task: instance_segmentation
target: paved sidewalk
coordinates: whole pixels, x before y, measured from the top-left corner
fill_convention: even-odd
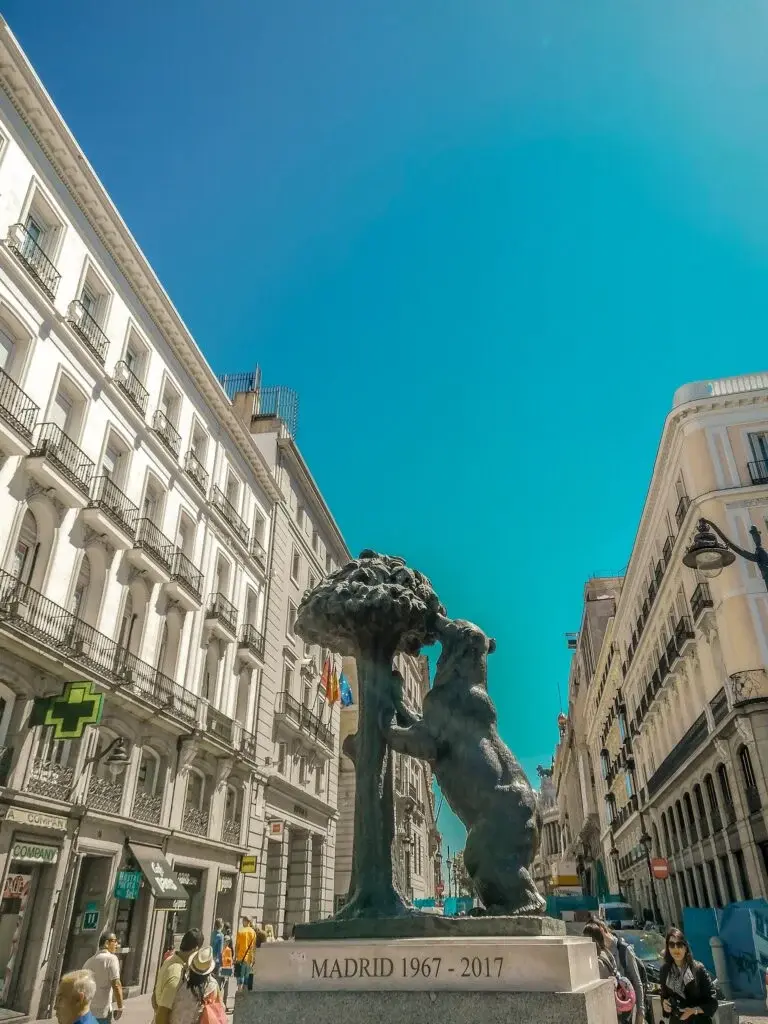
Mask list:
[[[153,1012],[151,1004],[151,997],[148,993],[130,998],[125,1001],[123,1014],[118,1024],[151,1024],[153,1017]],[[46,1021],[35,1020],[34,1024],[51,1024],[50,1018]],[[233,992],[229,1000],[229,1007],[232,1008],[234,1003],[234,985]],[[228,1021],[232,1024],[233,1016],[231,1011],[228,1015]]]

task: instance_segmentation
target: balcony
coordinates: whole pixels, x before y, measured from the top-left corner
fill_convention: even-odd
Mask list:
[[[668,667],[668,672],[672,672],[675,665],[680,655],[675,636],[674,635],[669,638],[666,647],[666,655]]]
[[[666,653],[662,653],[659,658],[658,666],[657,668],[662,685],[670,669]]]
[[[67,321],[98,361],[103,365],[105,361],[109,345],[109,340],[96,320],[87,310],[80,300],[74,300],[68,307]]]
[[[129,693],[159,711],[165,711],[192,725],[197,725],[197,699],[196,695],[126,650],[65,609],[24,584],[15,575],[0,571],[0,629],[34,639],[38,647],[59,663],[65,658],[77,664],[93,679],[99,677],[107,682],[120,684],[120,691]]]
[[[147,823],[159,825],[161,820],[162,806],[162,794],[152,795],[141,791],[137,791],[134,798],[132,810],[132,815],[134,819]]]
[[[7,455],[25,455],[29,452],[33,433],[39,410],[37,406],[4,370],[0,369],[0,451]]]
[[[172,558],[170,579],[165,585],[165,592],[185,609],[192,611],[199,609],[202,603],[202,589],[203,581],[202,574],[193,563],[180,549],[176,547]]]
[[[671,564],[672,558],[672,551],[673,553],[675,539],[669,534],[663,546],[662,556],[664,571]]]
[[[242,627],[238,645],[238,653],[242,660],[255,665],[263,663],[265,651],[265,638],[253,625],[247,624]]]
[[[90,501],[81,514],[84,521],[100,535],[106,535],[112,546],[119,550],[131,548],[135,537],[136,525],[138,518],[138,508],[129,501],[126,496],[108,476],[101,475],[92,479]]]
[[[748,786],[745,790],[746,803],[750,814],[759,812],[762,806],[759,791],[756,786]]]
[[[116,363],[113,379],[114,383],[120,388],[132,404],[143,417],[146,413],[149,394],[139,379],[128,366],[126,362],[122,360]]]
[[[195,484],[204,496],[207,494],[209,475],[207,471],[198,457],[194,450],[190,449],[187,453],[185,457],[184,467],[187,474]]]
[[[689,644],[695,640],[695,634],[691,619],[687,616],[681,616],[676,625],[675,630],[675,640],[678,652],[681,656]]]
[[[222,841],[230,845],[239,846],[241,841],[241,819],[227,818],[223,820],[222,833]]]
[[[137,520],[134,546],[125,554],[128,561],[154,581],[166,584],[170,581],[174,554],[174,545],[160,530],[151,519],[145,517]]]
[[[212,596],[208,607],[206,611],[205,624],[212,634],[225,641],[233,642],[237,634],[237,611],[232,603],[221,594],[217,593]]]
[[[712,713],[714,724],[717,725],[727,716],[729,712],[727,696],[725,689],[721,688],[715,696],[710,702],[710,708]]]
[[[748,467],[750,478],[752,485],[764,484],[768,483],[768,462],[763,461],[748,462]]]
[[[700,582],[696,587],[691,598],[691,606],[694,622],[697,622],[705,610],[713,608],[713,601],[708,583]]]
[[[41,247],[22,224],[18,223],[9,227],[8,240],[8,248],[14,254],[51,300],[55,299],[61,276],[52,262]]]
[[[27,460],[29,472],[46,488],[52,488],[65,506],[72,508],[82,508],[88,503],[90,482],[94,471],[94,464],[56,423],[41,423],[37,430],[37,439],[34,443]]]
[[[159,409],[154,412],[152,423],[152,429],[170,453],[177,459],[180,453],[181,437],[176,429],[167,416],[162,410]]]
[[[248,545],[250,534],[250,530],[233,505],[217,485],[213,485],[211,496],[211,503],[216,510],[220,513],[225,520],[232,528],[240,540],[246,545]]]
[[[32,761],[29,774],[25,784],[25,790],[30,793],[52,799],[63,801],[70,801],[75,784],[74,772],[72,768],[63,766],[54,761],[37,758]]]
[[[706,740],[708,735],[708,728],[706,716],[703,712],[682,738],[678,744],[664,760],[648,781],[647,785],[649,797],[651,799],[693,755]]]
[[[675,519],[678,530],[681,529],[691,503],[690,498],[686,495],[682,495],[679,500],[675,513]]]
[[[655,566],[654,573],[654,577],[656,584],[658,590],[662,582],[664,574],[664,564],[662,560],[658,560]]]
[[[124,780],[119,778],[114,780],[92,776],[89,783],[85,802],[89,809],[103,812],[108,814],[119,815],[122,803],[123,793],[123,784]]]
[[[233,739],[233,732],[234,724],[233,720],[223,713],[209,704],[207,708],[206,719],[206,726],[208,734],[218,738],[231,746]]]
[[[275,718],[283,722],[305,738],[309,738],[322,744],[329,749],[333,749],[334,735],[329,724],[324,724],[316,713],[295,698],[287,691],[282,691],[277,696],[275,707]]]
[[[182,825],[182,829],[185,833],[201,836],[207,836],[208,830],[208,809],[202,810],[191,807],[185,807]]]
[[[255,537],[251,539],[250,551],[251,556],[254,560],[262,569],[266,568],[267,555],[266,550],[260,542]]]

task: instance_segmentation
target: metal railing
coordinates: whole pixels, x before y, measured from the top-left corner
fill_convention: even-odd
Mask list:
[[[203,836],[207,836],[209,815],[207,810],[202,810],[191,807],[186,807],[183,815],[182,830],[186,833]]]
[[[177,458],[180,452],[181,436],[168,417],[162,410],[159,409],[154,412],[152,423],[152,429],[160,439],[168,450]]]
[[[243,729],[241,733],[240,750],[244,757],[252,761],[257,761],[257,743],[256,736],[247,730]]]
[[[138,518],[138,509],[107,475],[100,475],[92,479],[90,499],[88,503],[88,508],[96,508],[104,512],[118,527],[122,529],[133,539]]]
[[[149,393],[139,379],[128,366],[125,361],[121,360],[116,363],[113,380],[142,415],[146,415]]]
[[[167,711],[194,725],[197,721],[197,696],[62,607],[49,600],[11,574],[0,570],[0,629],[9,629],[28,637],[33,637],[58,660],[65,657],[109,682],[119,684],[120,689],[142,699],[159,711]]]
[[[690,498],[686,495],[682,495],[679,500],[675,513],[675,519],[678,529],[681,528],[691,503]]]
[[[671,563],[675,540],[671,535],[668,535],[663,547],[662,556],[663,554],[663,561],[665,570]]]
[[[686,642],[695,639],[695,634],[691,620],[687,615],[680,617],[675,628],[675,639],[678,651],[681,652]]]
[[[174,551],[174,545],[162,532],[151,519],[145,517],[138,520],[136,526],[136,537],[134,546],[147,552],[170,574],[172,570]]]
[[[32,435],[39,410],[37,406],[4,370],[0,369],[0,416],[27,441],[31,441]]]
[[[24,225],[18,223],[10,227],[8,237],[8,247],[14,253],[51,299],[54,300],[61,277],[55,266],[38,243],[33,238]]]
[[[253,419],[268,419],[277,418],[284,424],[292,438],[296,437],[298,418],[298,396],[296,392],[286,387],[278,386],[264,388],[260,386],[260,375],[258,371],[223,375],[217,378],[230,401],[234,401],[237,394],[250,393],[254,395]]]
[[[265,637],[253,625],[247,624],[242,627],[239,642],[239,647],[246,647],[263,660],[265,652]]]
[[[89,496],[89,488],[95,465],[55,422],[47,422],[39,425],[36,439],[30,452],[30,457],[41,457],[46,459],[75,487],[85,495]]]
[[[328,747],[333,747],[333,733],[329,725],[322,722],[319,716],[309,708],[294,697],[287,691],[281,691],[277,696],[275,707],[275,715],[281,715],[298,726],[304,732],[318,738]]]
[[[65,767],[52,760],[37,758],[32,761],[25,786],[27,792],[53,799],[64,801],[70,800],[74,784],[74,770],[70,767]]]
[[[132,810],[132,816],[136,819],[145,822],[155,824],[160,824],[162,808],[162,795],[151,795],[141,791],[137,791],[134,798]]]
[[[751,482],[754,485],[768,483],[768,461],[762,460],[747,463]]]
[[[233,604],[220,593],[216,593],[210,598],[210,602],[206,614],[206,618],[213,618],[221,622],[233,634],[237,634],[237,611]]]
[[[708,729],[706,716],[703,712],[686,733],[678,744],[664,760],[648,781],[647,785],[649,798],[653,797],[661,788],[696,751],[706,739],[708,735]]]
[[[250,529],[221,489],[216,485],[214,485],[211,494],[211,503],[220,513],[233,529],[241,541],[247,545],[250,537]]]
[[[263,568],[266,566],[267,553],[263,545],[254,537],[251,539],[250,550],[251,557]]]
[[[99,324],[86,308],[81,300],[75,300],[69,304],[68,310],[67,321],[73,328],[86,345],[99,361],[104,364],[109,345],[109,340]]]
[[[713,607],[713,601],[708,583],[701,582],[697,584],[691,598],[691,607],[694,621],[697,621],[705,609]]]
[[[179,584],[192,596],[200,602],[202,596],[202,585],[203,579],[202,574],[192,562],[180,549],[176,548],[173,557],[171,569],[171,579]]]
[[[241,821],[238,819],[225,818],[223,822],[222,831],[222,840],[227,843],[233,845],[239,845],[241,833]]]
[[[107,813],[118,815],[121,808],[124,784],[122,779],[113,780],[92,776],[89,781],[88,789],[85,802],[88,807]]]
[[[207,493],[209,474],[192,448],[185,455],[184,469],[203,494]]]
[[[226,743],[231,744],[233,737],[233,720],[210,704],[207,709],[206,722],[207,731],[211,734],[225,741]]]
[[[710,707],[713,718],[714,724],[717,725],[728,715],[728,703],[726,691],[723,686],[710,702]]]

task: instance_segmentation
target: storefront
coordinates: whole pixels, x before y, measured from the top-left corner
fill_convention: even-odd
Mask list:
[[[129,850],[148,885],[149,893],[153,899],[154,918],[151,930],[153,935],[159,923],[163,931],[160,954],[171,949],[177,948],[174,937],[177,931],[177,917],[186,915],[190,899],[189,893],[159,847],[151,847],[129,842]]]
[[[215,910],[215,917],[220,919],[225,923],[233,927],[233,933],[236,933],[239,923],[236,919],[236,911],[235,902],[237,890],[237,874],[219,873]]]
[[[178,879],[188,893],[188,901],[185,909],[176,913],[174,928],[174,948],[178,948],[181,939],[185,933],[192,928],[198,928],[203,929],[203,919],[205,892],[205,887],[207,871],[200,869],[184,866],[176,863],[174,869]]]
[[[43,839],[27,831],[13,831],[0,901],[0,1007],[27,1013],[38,977],[41,950],[46,955],[50,937],[50,920],[54,897],[57,869],[61,858],[62,844],[47,837]],[[67,819],[10,807],[5,820],[25,827],[35,826],[64,833]]]

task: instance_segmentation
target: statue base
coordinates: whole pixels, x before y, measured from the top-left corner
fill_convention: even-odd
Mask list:
[[[433,914],[416,912],[398,917],[373,919],[331,919],[295,925],[295,940],[326,940],[447,938],[564,936],[567,930],[562,920],[544,916],[493,916],[449,917]]]
[[[488,1024],[596,1024],[616,1024],[613,982],[599,980],[595,944],[582,937],[559,935],[515,935],[496,936],[468,935],[425,938],[291,941],[262,945],[255,957],[253,987],[255,999],[248,993],[238,995],[235,1010],[236,1024],[258,1024],[266,1018],[273,1024],[338,1024],[339,1020],[354,1020],[359,1024],[390,1024],[394,1020],[419,1019],[420,1024],[473,1024],[479,1019]],[[463,925],[477,919],[460,919]]]

